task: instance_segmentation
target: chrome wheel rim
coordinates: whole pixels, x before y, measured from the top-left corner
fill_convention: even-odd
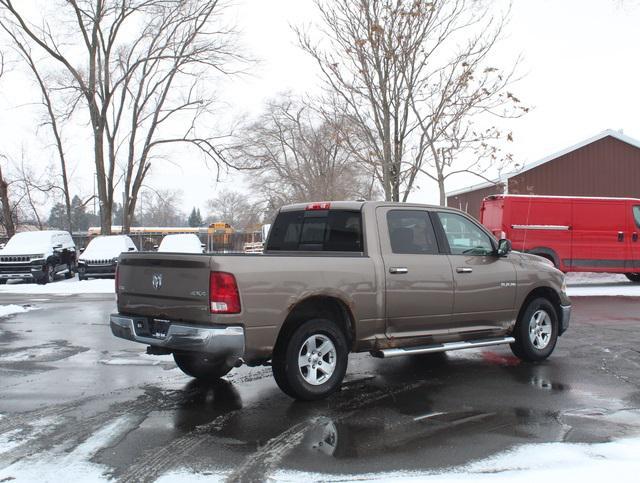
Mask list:
[[[315,386],[323,384],[330,379],[336,368],[336,350],[332,341],[326,336],[322,334],[314,334],[307,339],[302,345],[298,357],[298,364],[300,373],[304,380],[308,383]]]
[[[550,316],[546,311],[541,309],[536,311],[531,318],[529,324],[529,335],[531,343],[536,349],[541,350],[545,349],[548,345],[551,339],[552,329],[552,324]]]

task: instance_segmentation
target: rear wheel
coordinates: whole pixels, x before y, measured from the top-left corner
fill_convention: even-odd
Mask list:
[[[552,304],[545,298],[536,298],[529,302],[516,324],[513,335],[516,341],[511,345],[512,352],[518,357],[523,360],[532,362],[544,360],[553,352],[557,341],[559,324],[556,311]]]
[[[229,365],[224,361],[219,361],[211,360],[207,354],[199,353],[173,353],[175,364],[187,375],[201,380],[210,381],[214,381],[219,379],[228,373],[234,367]]]
[[[626,276],[630,281],[636,283],[640,283],[640,273],[627,273]]]
[[[272,360],[272,368],[275,379],[278,385],[287,395],[300,400],[315,400],[325,398],[339,389],[347,369],[349,351],[345,335],[341,329],[332,321],[325,319],[312,319],[299,326],[286,340],[279,343],[274,352]]]

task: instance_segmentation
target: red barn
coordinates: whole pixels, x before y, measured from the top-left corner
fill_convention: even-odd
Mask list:
[[[447,206],[463,209],[478,219],[482,200],[492,194],[532,194],[537,195],[623,197],[640,198],[640,142],[618,131],[606,130],[600,134],[525,166],[521,170],[505,175],[494,183],[484,183],[447,193]]]

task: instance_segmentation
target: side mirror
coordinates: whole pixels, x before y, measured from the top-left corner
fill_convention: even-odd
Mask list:
[[[155,244],[154,246],[153,244],[153,249],[156,250],[158,250],[159,246],[160,245]]]
[[[129,246],[128,251],[134,251],[137,249],[134,247],[130,247]]]
[[[512,251],[512,246],[510,240],[506,239],[500,239],[498,243],[497,255],[501,257],[505,257],[508,253]]]
[[[85,251],[85,247],[83,247],[79,249],[80,253],[83,253]]]
[[[63,243],[58,243],[53,246],[53,250],[56,251],[62,250],[63,245],[61,244]]]

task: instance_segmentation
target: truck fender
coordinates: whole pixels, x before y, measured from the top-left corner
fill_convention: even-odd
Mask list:
[[[528,253],[540,256],[549,260],[553,262],[556,268],[560,269],[560,260],[557,254],[553,249],[546,247],[538,247],[525,251]]]

